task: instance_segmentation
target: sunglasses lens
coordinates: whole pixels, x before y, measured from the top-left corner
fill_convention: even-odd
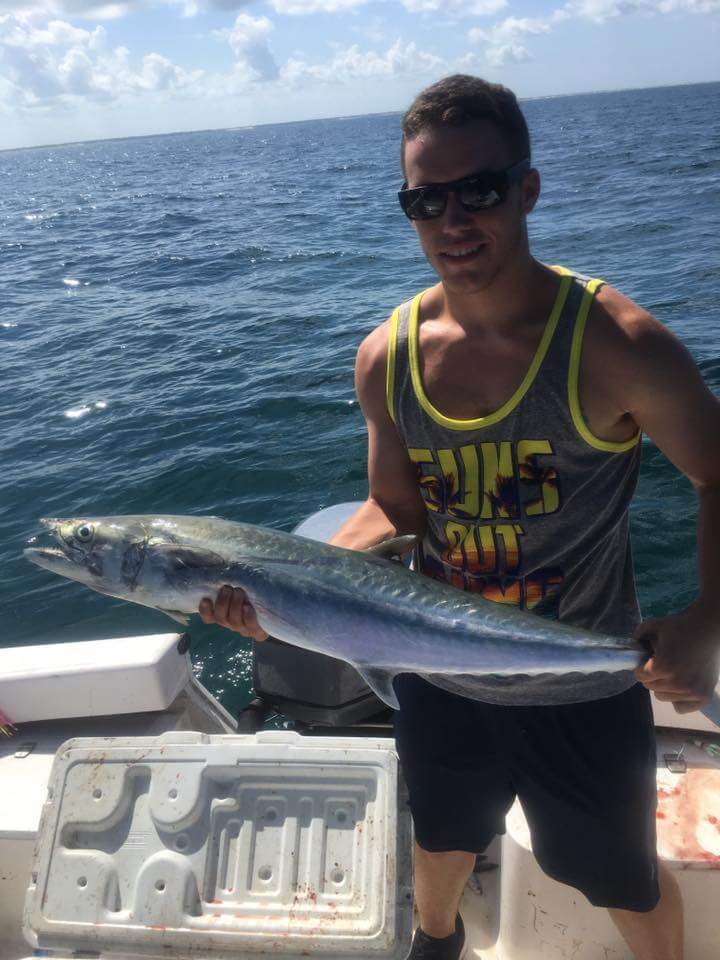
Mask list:
[[[507,171],[478,175],[443,185],[419,187],[411,189],[403,188],[398,195],[404,212],[410,219],[417,220],[432,219],[442,216],[446,210],[448,194],[452,192],[457,196],[462,207],[467,211],[472,212],[490,209],[503,202],[507,194],[510,184],[522,178],[529,165],[529,161],[524,161]]]
[[[406,190],[401,193],[401,203],[404,211],[410,219],[431,219],[440,215],[444,212],[446,201],[444,192],[430,187],[426,187],[415,190]]]
[[[459,198],[462,205],[468,210],[479,210],[492,208],[501,202],[501,197],[497,190],[486,183],[487,182],[479,181],[469,181],[459,192]]]

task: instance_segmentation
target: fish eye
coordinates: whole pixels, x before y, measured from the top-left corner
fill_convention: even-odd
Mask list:
[[[87,542],[92,539],[94,532],[92,525],[88,524],[82,524],[75,529],[75,537],[81,542]]]

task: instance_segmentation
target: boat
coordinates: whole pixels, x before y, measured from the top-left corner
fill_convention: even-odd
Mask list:
[[[254,698],[235,719],[193,675],[187,634],[156,635],[0,649],[0,707],[18,726],[13,737],[0,739],[0,960],[95,958],[134,960],[145,958],[252,958],[271,953],[287,960],[316,955],[332,960],[405,960],[413,934],[412,835],[406,792],[392,741],[392,716],[350,665],[271,640],[253,644]],[[506,830],[478,860],[461,902],[470,957],[480,960],[633,960],[605,910],[593,908],[580,893],[545,876],[538,866],[523,811],[517,802],[506,819]],[[720,731],[699,713],[678,716],[668,704],[654,702],[658,750],[658,848],[682,888],[686,920],[686,960],[718,960],[720,948]],[[348,503],[320,510],[297,527],[296,532],[326,541],[358,504]]]

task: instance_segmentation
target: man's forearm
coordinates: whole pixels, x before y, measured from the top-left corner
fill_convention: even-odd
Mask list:
[[[413,515],[402,516],[400,511],[392,521],[374,498],[370,497],[339,529],[332,537],[329,543],[351,549],[362,550],[400,534],[414,533],[421,537],[424,530],[420,529],[419,519]]]
[[[699,504],[697,528],[699,580],[698,604],[720,613],[720,551],[718,547],[720,540],[720,485],[698,488]]]

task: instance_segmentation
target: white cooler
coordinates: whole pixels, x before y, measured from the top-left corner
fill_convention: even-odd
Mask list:
[[[226,736],[171,732],[156,738],[71,739],[59,750],[51,773],[25,906],[24,933],[36,950],[105,957],[242,958],[271,953],[287,960],[313,955],[335,960],[369,957],[379,960],[403,960],[409,949],[412,931],[412,867],[410,818],[391,740],[299,736],[289,732],[265,731],[252,736]]]

